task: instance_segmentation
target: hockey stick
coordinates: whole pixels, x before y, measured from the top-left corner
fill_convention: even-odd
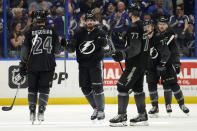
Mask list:
[[[12,110],[13,107],[16,99],[16,97],[18,93],[20,88],[21,88],[21,81],[20,81],[22,78],[23,77],[19,77],[18,80],[19,82],[20,80],[19,86],[18,84],[17,90],[15,94],[15,96],[11,105],[12,106],[6,107],[7,106],[2,107],[3,112],[4,111],[8,111]],[[36,36],[35,36],[33,44],[30,51],[30,54],[29,54],[27,63],[25,67],[26,71],[28,69],[28,65],[31,53],[33,49],[33,47],[35,44],[38,37],[37,33]]]
[[[115,52],[116,50],[114,44],[113,44],[111,36],[112,36],[112,28],[115,26],[111,26],[111,30],[109,34],[109,42],[112,48],[112,51]],[[123,68],[121,63],[122,62],[118,61],[120,67],[122,72],[123,72]]]

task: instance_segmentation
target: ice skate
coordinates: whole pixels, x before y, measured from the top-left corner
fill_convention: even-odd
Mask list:
[[[148,117],[146,112],[141,114],[140,114],[136,117],[132,119],[130,119],[130,126],[148,126],[149,125],[148,121]]]
[[[33,126],[36,119],[36,106],[35,105],[31,105],[29,106],[30,112],[30,120],[32,123]]]
[[[120,127],[127,126],[127,114],[119,114],[113,118],[109,120],[110,124],[110,126],[115,127]]]
[[[40,125],[44,120],[44,115],[45,107],[43,106],[39,106],[39,110],[38,113],[37,118],[39,122]]]
[[[105,118],[105,114],[104,111],[98,111],[97,118],[99,120],[103,120]]]
[[[188,116],[189,116],[189,109],[183,104],[184,105],[180,105],[180,109]]]
[[[166,106],[166,110],[169,116],[170,117],[171,117],[172,109],[170,104],[167,104]]]
[[[95,120],[97,117],[98,112],[97,109],[94,109],[94,111],[92,115],[91,116],[91,120]]]
[[[151,119],[152,118],[158,118],[158,116],[159,110],[157,106],[153,106],[148,113]]]

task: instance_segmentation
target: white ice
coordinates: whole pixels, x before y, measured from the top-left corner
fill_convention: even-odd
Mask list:
[[[0,131],[58,131],[197,131],[197,104],[186,104],[190,110],[190,114],[191,115],[187,116],[182,112],[177,104],[173,104],[172,107],[173,111],[170,118],[167,114],[165,110],[165,106],[163,104],[159,105],[160,112],[159,113],[159,118],[149,118],[149,126],[141,127],[143,126],[133,127],[129,126],[125,127],[109,127],[109,120],[117,114],[117,105],[116,104],[112,105],[106,105],[105,110],[106,114],[106,118],[102,123],[95,121],[94,122],[90,120],[90,116],[93,111],[89,105],[49,105],[45,113],[45,120],[40,126],[36,121],[36,125],[31,125],[31,122],[29,120],[29,113],[28,106],[16,106],[10,111],[5,112],[1,110],[0,113]],[[137,115],[136,106],[133,104],[129,104],[127,109],[128,113],[128,125],[129,123],[129,119]],[[147,105],[147,112],[151,107],[151,105]]]

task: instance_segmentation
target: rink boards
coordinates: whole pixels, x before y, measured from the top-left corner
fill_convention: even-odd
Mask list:
[[[76,60],[66,60],[66,70],[68,74],[68,79],[65,80],[64,65],[64,60],[57,60],[57,65],[54,77],[53,86],[51,89],[49,104],[88,104],[84,97],[78,84],[78,65]],[[16,89],[19,84],[18,79],[20,79],[18,73],[18,66],[19,60],[10,60],[6,61],[2,60],[4,61],[0,61],[0,105],[9,105],[12,101],[16,91]],[[182,64],[181,72],[178,77],[178,81],[185,96],[185,103],[197,103],[197,60],[194,59],[190,60],[186,60],[181,60]],[[121,75],[121,71],[119,67],[118,63],[116,63],[111,60],[104,60],[104,87],[105,93],[106,103],[111,104],[117,104],[117,98],[116,83]],[[27,81],[25,77],[22,81],[22,85],[17,97],[16,102],[17,105],[23,105],[27,104]],[[160,98],[159,99],[159,103],[164,103],[163,94],[163,89],[160,84],[158,88]],[[147,96],[146,103],[150,103],[146,81],[144,81],[144,90]],[[133,94],[130,94],[130,103],[134,103]],[[175,99],[173,97],[173,103],[176,103]],[[124,68],[124,61],[123,63],[122,62]]]

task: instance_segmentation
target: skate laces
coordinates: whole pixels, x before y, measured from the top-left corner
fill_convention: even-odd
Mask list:
[[[98,112],[97,109],[94,109],[94,111],[92,115],[92,116],[96,116]]]
[[[184,105],[181,105],[181,109],[184,111],[189,109]]]
[[[158,109],[156,108],[158,107],[154,106],[149,110],[153,112],[154,111]]]
[[[166,106],[166,110],[171,110],[171,105],[169,104],[167,105]]]

